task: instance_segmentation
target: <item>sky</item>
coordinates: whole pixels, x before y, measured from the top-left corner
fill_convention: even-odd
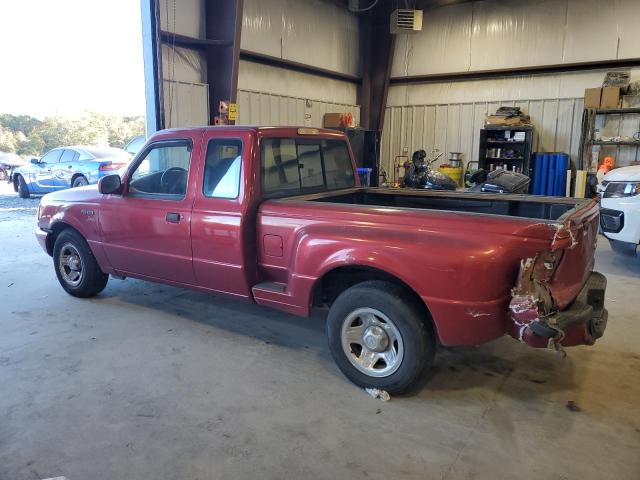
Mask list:
[[[0,0],[0,113],[25,114],[41,118],[52,115],[74,115],[86,110],[121,115],[144,115],[145,108],[140,9],[140,0]]]

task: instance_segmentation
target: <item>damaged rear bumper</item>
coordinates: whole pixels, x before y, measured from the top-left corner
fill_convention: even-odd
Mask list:
[[[520,291],[515,291],[510,304],[510,311],[512,323],[510,334],[515,338],[533,347],[590,345],[603,335],[608,319],[608,313],[604,306],[605,293],[607,281],[605,276],[598,272],[591,272],[583,287],[573,302],[564,310],[547,313],[544,302],[533,292]]]

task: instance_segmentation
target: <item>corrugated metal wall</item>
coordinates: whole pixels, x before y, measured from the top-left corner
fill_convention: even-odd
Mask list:
[[[346,10],[325,1],[317,0],[245,0],[244,7],[241,45],[243,49],[357,76],[359,70],[359,42],[357,17]],[[238,124],[322,126],[322,118],[325,112],[351,112],[358,123],[360,110],[356,103],[357,88],[355,84],[242,60],[239,67],[238,90]]]
[[[636,25],[640,12],[640,0],[515,0],[509,1],[487,0],[462,4],[426,11],[421,33],[397,36],[392,77],[460,72],[637,57],[640,32]],[[536,131],[534,151],[565,151],[576,161],[579,147],[584,88],[600,86],[605,71],[591,71],[492,79],[392,86],[389,92],[381,149],[383,163],[391,175],[395,156],[421,148],[428,150],[435,147],[446,152],[462,151],[466,160],[477,160],[479,136],[486,115],[502,105],[517,105],[530,115]],[[603,136],[632,135],[640,128],[638,115],[600,117],[598,125]],[[605,148],[603,153],[615,155],[618,165],[625,165],[639,158],[635,147]],[[632,69],[632,79],[640,79],[640,70]]]
[[[359,46],[358,21],[356,16],[332,3],[320,0],[245,0],[244,5],[241,45],[243,49],[353,75],[359,72]],[[245,61],[240,61],[238,87],[239,124],[304,125],[321,126],[323,113],[351,111],[359,121],[359,109],[356,105],[356,84],[350,83]],[[206,93],[206,60],[200,52],[163,44],[162,48],[164,87],[164,104],[167,127],[208,124],[209,114]],[[203,0],[183,0],[176,2],[161,0],[159,6],[162,29],[197,38],[204,38]]]
[[[277,125],[322,127],[323,114],[329,112],[351,112],[356,122],[359,123],[360,107],[354,105],[314,100],[303,98],[239,89],[238,94],[238,124],[251,125]]]
[[[411,75],[445,73],[571,63],[600,60],[637,58],[640,41],[640,31],[637,27],[637,20],[640,16],[640,0],[524,0],[485,0],[444,7],[425,11],[422,31],[415,34],[398,36],[391,77]]]
[[[381,163],[391,176],[397,155],[404,155],[405,147],[409,155],[421,147],[428,152],[434,148],[446,152],[444,159],[448,158],[450,152],[463,152],[465,161],[477,161],[479,152],[479,131],[484,125],[485,116],[501,106],[517,106],[531,116],[531,121],[535,128],[533,151],[569,153],[573,163],[577,160],[580,141],[580,132],[584,101],[580,98],[541,99],[419,105],[387,107],[381,145]],[[636,114],[599,116],[596,125],[603,137],[631,136],[640,130],[640,116]],[[640,148],[633,146],[601,147],[602,155],[613,155],[619,167],[640,161]]]
[[[433,147],[446,152],[444,159],[448,158],[450,152],[463,152],[465,161],[478,160],[479,144],[479,131],[484,125],[485,116],[501,106],[518,106],[525,112],[529,114],[536,129],[534,151],[561,151],[570,153],[573,160],[577,158],[583,105],[583,98],[567,98],[563,99],[533,99],[529,100],[434,104],[387,107],[381,145],[381,162],[389,175],[393,175],[393,166],[397,155],[402,155],[405,149],[409,155],[416,150],[422,148],[429,152]]]
[[[356,16],[345,9],[326,1],[315,0],[244,0],[244,6],[241,45],[242,49],[352,75],[359,75],[359,45],[358,20]]]
[[[164,80],[163,85],[164,93],[165,128],[186,127],[208,125],[208,85],[200,83],[175,81]]]
[[[201,52],[161,43],[165,124],[165,128],[199,126],[209,124],[208,87],[206,83],[206,61]],[[159,4],[160,20],[161,29],[167,31],[196,38],[204,38],[203,9],[203,0],[183,0],[178,3],[167,0],[160,0]]]

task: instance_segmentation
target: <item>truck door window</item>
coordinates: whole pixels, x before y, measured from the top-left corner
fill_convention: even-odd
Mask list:
[[[341,140],[336,140],[277,138],[266,138],[261,141],[261,164],[262,192],[265,197],[280,197],[327,190],[353,187],[356,183],[350,156],[346,142]]]
[[[230,139],[219,138],[211,139],[208,143],[205,164],[203,187],[203,194],[208,197],[225,198],[234,199],[238,197],[239,192],[241,165],[242,167],[242,141],[239,139]]]
[[[129,192],[135,195],[141,195],[185,197],[191,152],[191,147],[190,143],[185,142],[180,144],[173,143],[169,145],[163,144],[150,148],[131,173],[129,184]]]

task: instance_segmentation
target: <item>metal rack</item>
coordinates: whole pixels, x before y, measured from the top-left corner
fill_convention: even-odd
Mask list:
[[[502,163],[507,165],[508,169],[516,168],[520,172],[530,176],[530,164],[533,141],[533,128],[530,126],[517,126],[488,126],[480,130],[479,153],[479,168],[487,170],[491,170],[490,166]],[[505,130],[511,136],[516,132],[525,132],[525,140],[519,141],[508,140],[503,139]],[[516,151],[517,156],[494,155],[488,153],[492,150],[504,150]]]
[[[612,146],[616,147],[625,146],[640,147],[640,141],[629,140],[621,141],[607,141],[595,140],[595,136],[596,116],[602,115],[640,114],[640,108],[615,108],[611,109],[585,109],[583,113],[582,121],[581,142],[578,157],[579,161],[578,170],[588,170],[591,163],[592,146]]]

